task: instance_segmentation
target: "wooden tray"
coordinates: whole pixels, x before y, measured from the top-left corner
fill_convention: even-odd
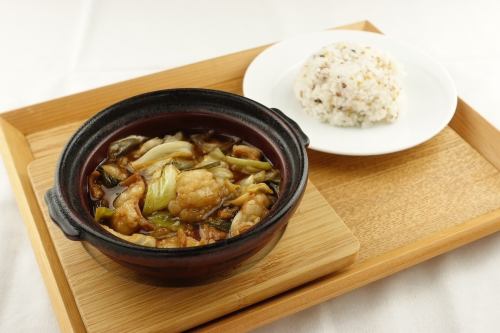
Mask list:
[[[431,141],[407,151],[376,157],[342,157],[310,151],[310,180],[355,234],[361,243],[359,257],[355,264],[339,273],[328,275],[217,319],[195,328],[202,331],[248,330],[347,292],[499,230],[500,226],[500,144],[500,133],[464,102],[459,100],[457,112],[450,125]],[[84,329],[83,319],[65,274],[67,267],[62,265],[54,246],[58,240],[51,238],[27,174],[27,164],[36,159],[51,158],[60,151],[62,143],[80,122],[99,110],[121,99],[143,92],[172,87],[205,87],[241,93],[241,82],[245,69],[254,57],[266,47],[260,47],[135,79],[9,112],[0,117],[0,142],[5,162],[44,277],[63,331],[80,331]],[[379,32],[370,22],[360,22],[342,28]]]

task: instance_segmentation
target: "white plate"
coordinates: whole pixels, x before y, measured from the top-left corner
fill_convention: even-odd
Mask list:
[[[310,148],[318,151],[346,155],[376,155],[399,151],[413,147],[431,138],[441,131],[449,122],[454,114],[457,102],[456,88],[449,74],[441,65],[411,47],[379,34],[355,31],[336,30],[301,35],[281,42],[270,47],[257,56],[247,69],[243,82],[244,95],[269,107],[279,108],[287,115],[298,123],[311,140]],[[378,125],[367,128],[342,128],[322,123],[306,114],[293,94],[293,85],[299,70],[308,57],[327,44],[341,41],[349,41],[372,46],[384,51],[401,64],[404,72],[403,84],[402,108],[399,119],[395,123]]]

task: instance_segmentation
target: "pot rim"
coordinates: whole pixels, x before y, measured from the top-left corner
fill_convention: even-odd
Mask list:
[[[54,185],[52,189],[57,199],[57,203],[63,211],[68,223],[77,230],[80,235],[75,237],[78,241],[87,239],[86,234],[89,234],[111,245],[150,255],[173,256],[184,256],[199,255],[210,252],[221,250],[231,246],[243,243],[247,240],[259,236],[276,224],[289,212],[300,199],[305,189],[308,177],[308,159],[306,149],[309,142],[296,123],[291,120],[278,110],[272,109],[246,97],[226,92],[216,90],[199,88],[175,88],[154,91],[136,95],[120,101],[105,108],[84,122],[67,143],[58,161]],[[259,108],[273,117],[282,127],[288,131],[295,140],[294,144],[298,146],[301,156],[296,156],[301,170],[300,175],[291,175],[299,178],[298,184],[289,190],[292,193],[282,207],[268,215],[258,224],[242,234],[210,244],[192,247],[180,248],[160,248],[146,247],[127,242],[111,234],[103,229],[99,231],[89,227],[85,222],[86,218],[74,213],[65,199],[61,187],[59,179],[64,177],[62,165],[64,161],[71,157],[70,153],[74,152],[74,143],[81,133],[85,133],[91,125],[104,115],[122,107],[137,100],[177,92],[195,93],[202,95],[214,95],[227,99],[231,99],[246,103],[255,108]],[[282,196],[275,204],[284,199]]]

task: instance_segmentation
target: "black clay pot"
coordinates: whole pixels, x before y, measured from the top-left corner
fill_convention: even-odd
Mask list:
[[[87,241],[113,260],[142,274],[159,277],[162,281],[175,284],[190,284],[225,275],[238,269],[245,263],[261,257],[271,250],[285,229],[288,221],[302,197],[307,182],[308,164],[306,150],[309,140],[296,124],[277,109],[270,109],[254,101],[237,95],[213,90],[197,89],[173,89],[148,93],[130,98],[109,107],[88,120],[72,137],[63,151],[56,171],[54,187],[45,196],[51,217],[69,239],[79,241]],[[106,156],[108,145],[115,140],[131,134],[151,136],[160,136],[180,130],[202,130],[213,129],[218,132],[237,136],[263,150],[265,154],[281,172],[282,180],[279,197],[266,218],[254,228],[236,237],[199,247],[172,249],[160,249],[143,247],[126,242],[108,233],[93,221],[87,187],[87,177]]]

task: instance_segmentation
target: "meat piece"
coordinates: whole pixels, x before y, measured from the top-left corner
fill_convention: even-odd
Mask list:
[[[121,183],[123,185],[128,185],[128,188],[117,197],[114,202],[115,212],[111,220],[111,225],[113,229],[125,235],[129,235],[138,231],[142,228],[146,230],[153,230],[154,226],[146,219],[142,215],[139,205],[139,201],[143,198],[146,187],[144,182],[139,175],[133,175]]]
[[[117,208],[124,204],[127,201],[132,200],[138,202],[142,199],[144,195],[146,190],[146,186],[141,176],[137,174],[135,174],[125,180],[120,184],[123,186],[128,186],[127,190],[121,193],[115,200],[113,204],[115,208]]]
[[[141,227],[141,223],[144,219],[141,214],[139,206],[137,201],[131,200],[126,201],[116,209],[114,214],[111,220],[111,227],[116,231],[122,234],[126,235],[130,235],[138,231]]]
[[[100,176],[100,172],[94,170],[89,177],[89,191],[91,196],[93,200],[99,200],[103,198],[104,196],[104,192],[100,185],[97,182],[97,180]]]
[[[200,237],[199,233],[199,229],[198,225],[190,224],[186,224],[182,226],[182,231],[188,236],[195,239],[199,239]]]
[[[177,238],[178,246],[181,247],[188,247],[197,246],[201,245],[199,241],[192,237],[187,235],[184,230],[181,227],[177,232]]]
[[[101,165],[101,167],[104,171],[106,173],[111,177],[120,181],[127,179],[129,175],[127,171],[124,169],[115,164],[103,164],[105,165]]]
[[[261,221],[266,216],[268,212],[267,208],[271,205],[271,201],[266,194],[258,193],[259,194],[252,195],[251,198],[242,205],[241,209],[235,217],[231,225],[230,234],[231,237],[238,235],[246,231]]]
[[[254,160],[260,160],[261,158],[262,153],[259,149],[245,145],[234,145],[232,149],[232,154],[236,157]]]
[[[177,179],[177,197],[169,202],[168,209],[172,215],[179,216],[182,221],[190,223],[201,221],[205,218],[208,213],[219,207],[223,199],[227,194],[227,190],[225,186],[216,180],[212,173],[203,169],[187,171],[180,174]]]
[[[173,236],[167,237],[157,242],[157,247],[164,248],[170,248],[189,247],[203,245],[205,244],[197,240],[196,237],[199,237],[198,229],[190,225],[185,225],[180,228],[177,231]]]
[[[199,231],[200,237],[200,242],[204,243],[205,244],[210,244],[214,242],[219,240],[226,239],[227,237],[227,233],[223,231],[217,229],[207,224],[201,224],[200,227]]]
[[[238,207],[224,207],[217,212],[217,217],[221,219],[228,220],[234,217],[238,211]]]
[[[263,217],[268,212],[267,208],[271,202],[267,195],[260,193],[256,194],[254,198],[248,201],[242,206],[241,210],[244,215],[250,216]]]

